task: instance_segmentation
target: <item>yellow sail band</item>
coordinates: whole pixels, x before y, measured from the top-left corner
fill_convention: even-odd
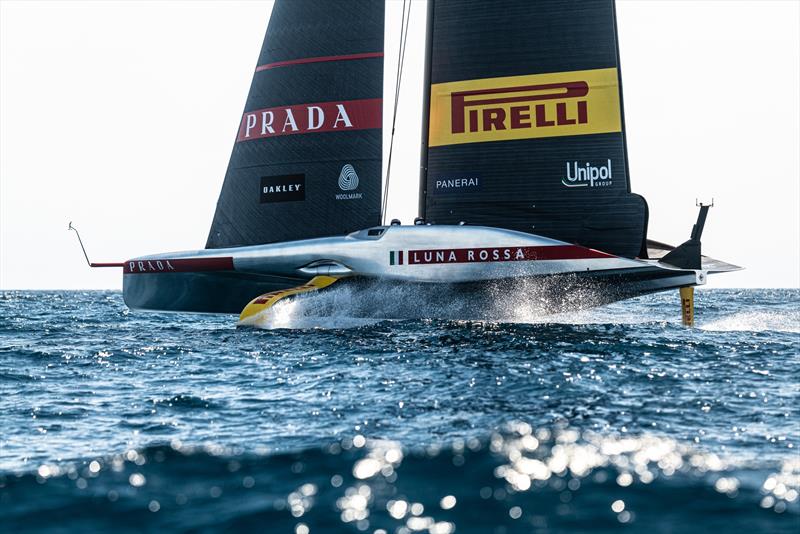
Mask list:
[[[430,147],[467,143],[619,132],[622,126],[618,73],[616,68],[589,70],[470,80],[431,85],[429,140]]]

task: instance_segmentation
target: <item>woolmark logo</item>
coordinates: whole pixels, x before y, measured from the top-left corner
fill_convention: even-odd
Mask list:
[[[612,167],[611,160],[608,159],[606,165],[594,166],[587,162],[582,166],[576,161],[566,163],[566,175],[562,180],[562,184],[570,188],[579,187],[607,187],[612,185]]]
[[[338,180],[339,188],[343,191],[348,191],[356,189],[359,184],[359,179],[355,170],[351,164],[345,164],[342,168]]]
[[[358,188],[359,184],[359,178],[354,168],[351,164],[345,164],[342,168],[338,178],[338,186],[343,191],[352,191]],[[357,192],[350,193],[335,194],[336,200],[351,200],[363,198],[363,193]]]

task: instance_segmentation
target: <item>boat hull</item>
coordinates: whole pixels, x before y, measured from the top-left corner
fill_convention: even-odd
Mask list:
[[[124,265],[123,292],[126,304],[133,309],[192,312],[239,313],[249,301],[261,294],[298,286],[319,275],[335,276],[349,283],[419,285],[424,299],[425,286],[445,284],[464,292],[488,292],[519,291],[519,287],[537,287],[550,294],[554,310],[571,301],[570,307],[586,307],[671,288],[705,283],[707,272],[671,268],[656,261],[624,258],[535,235],[494,228],[462,226],[390,226],[367,229],[345,236],[227,249],[210,249],[150,256],[128,260]],[[591,287],[595,297],[584,303],[569,297],[582,287]]]

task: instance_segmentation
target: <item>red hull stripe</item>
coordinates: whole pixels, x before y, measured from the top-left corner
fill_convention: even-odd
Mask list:
[[[124,263],[123,268],[125,274],[168,273],[173,272],[197,272],[234,270],[233,257],[207,257],[209,258],[172,259],[129,260]]]
[[[613,258],[614,256],[603,252],[575,245],[558,245],[554,246],[499,247],[483,248],[444,249],[426,250],[408,250],[407,265],[424,264],[471,263],[518,261],[591,259],[602,258]]]
[[[275,62],[262,65],[256,67],[256,72],[287,66],[303,64],[338,61],[354,60],[383,57],[385,55],[381,52],[373,52],[371,53],[362,53],[346,55],[313,57]]]

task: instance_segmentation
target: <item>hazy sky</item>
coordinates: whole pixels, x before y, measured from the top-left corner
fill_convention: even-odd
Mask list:
[[[50,2],[1,0],[0,5],[0,288],[121,288],[119,269],[89,270],[67,225],[70,220],[80,229],[92,261],[120,261],[137,255],[203,248],[271,9],[271,2]],[[748,267],[746,271],[714,277],[711,286],[800,287],[800,3],[793,1],[619,1],[617,7],[632,189],[646,197],[650,208],[649,238],[678,245],[687,238],[696,215],[695,198],[715,200],[703,238],[705,254]],[[399,111],[388,216],[410,223],[416,214],[424,36],[425,2],[414,2]],[[386,58],[396,58],[401,1],[388,2]],[[394,67],[386,66],[386,101],[393,99]]]

